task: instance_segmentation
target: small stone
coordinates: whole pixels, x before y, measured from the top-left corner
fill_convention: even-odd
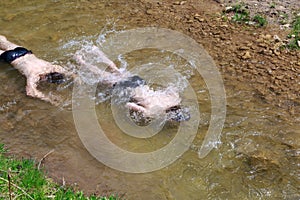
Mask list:
[[[153,15],[155,13],[152,9],[148,9],[146,12],[146,14],[151,15]]]
[[[277,6],[277,10],[281,11],[285,11],[287,9],[283,6]]]
[[[223,24],[219,26],[222,27],[227,28],[229,26],[227,24]]]
[[[177,1],[172,4],[174,5],[182,5],[186,3],[186,1]]]
[[[241,57],[244,59],[250,59],[251,57],[250,52],[248,51],[246,51],[244,55]]]
[[[228,12],[229,12],[234,8],[231,6],[227,6],[226,8],[225,6],[225,11]]]
[[[200,16],[197,12],[194,16],[194,18],[198,20],[199,22],[203,22],[205,19],[200,17],[201,15]]]
[[[257,39],[256,40],[257,43],[262,43],[263,41],[263,39],[261,38]]]
[[[273,74],[273,70],[269,68],[267,70],[268,74],[272,75]]]
[[[281,29],[286,29],[290,27],[290,24],[283,24],[285,25],[280,25]]]
[[[284,77],[284,75],[282,75],[274,77],[279,80],[282,80]]]
[[[250,48],[246,46],[243,46],[238,49],[242,50],[249,50]]]
[[[200,22],[204,22],[206,20],[203,18],[198,18],[196,19]]]
[[[297,43],[298,47],[300,47],[300,40],[298,40]]]
[[[280,42],[281,40],[278,35],[274,35],[273,38],[275,42]]]
[[[274,54],[278,56],[280,55],[280,52],[276,51],[277,50],[274,50]]]
[[[267,34],[266,36],[265,34],[265,39],[269,40],[273,37],[269,34]]]
[[[266,47],[268,46],[264,43],[259,43],[258,46],[261,47]]]

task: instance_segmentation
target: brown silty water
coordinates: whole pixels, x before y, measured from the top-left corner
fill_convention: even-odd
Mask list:
[[[231,81],[225,82],[227,101],[227,116],[218,147],[209,153],[207,157],[199,159],[197,154],[209,125],[211,111],[208,90],[200,74],[195,70],[187,71],[181,59],[174,57],[170,62],[176,61],[175,69],[183,73],[190,74],[189,82],[197,96],[201,113],[199,126],[197,135],[188,151],[168,167],[154,172],[138,174],[125,173],[109,168],[97,160],[89,153],[81,142],[74,124],[71,102],[72,87],[67,84],[58,86],[43,84],[42,90],[60,95],[65,99],[65,105],[57,107],[25,95],[25,78],[9,65],[1,62],[0,75],[1,88],[0,111],[0,140],[9,148],[11,153],[19,157],[33,158],[38,161],[50,151],[54,150],[43,162],[48,175],[60,183],[76,184],[87,193],[108,194],[113,193],[123,195],[128,199],[299,199],[300,176],[299,171],[299,119],[291,117],[283,110],[266,103],[254,95],[253,91],[247,84]],[[119,1],[78,1],[74,2],[44,1],[20,3],[6,1],[1,3],[0,18],[1,34],[14,42],[30,49],[39,57],[66,66],[74,65],[71,59],[79,46],[64,47],[74,41],[96,41],[109,26],[115,25],[120,30],[133,27],[137,25],[116,20],[126,17],[133,4]],[[96,109],[99,123],[112,142],[121,147],[136,152],[150,152],[167,144],[176,134],[178,123],[167,123],[160,133],[149,139],[140,139],[131,137],[123,133],[117,126],[112,115],[109,101],[97,104]],[[129,69],[152,60],[166,62],[160,52],[138,51],[124,56]]]

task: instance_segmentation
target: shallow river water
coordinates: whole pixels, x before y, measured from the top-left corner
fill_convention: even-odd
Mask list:
[[[173,69],[187,77],[190,85],[195,93],[200,111],[200,119],[195,139],[187,151],[169,166],[153,172],[136,174],[123,172],[107,167],[92,156],[82,143],[74,123],[71,100],[73,83],[56,86],[45,84],[40,86],[42,90],[60,95],[66,102],[62,105],[57,107],[25,95],[25,78],[9,65],[2,62],[0,64],[0,141],[6,145],[14,155],[39,160],[50,151],[55,150],[45,158],[44,165],[48,175],[60,183],[74,184],[88,193],[107,194],[115,193],[128,199],[300,199],[300,161],[299,157],[300,131],[299,119],[291,117],[285,111],[267,104],[254,94],[249,85],[231,82],[225,82],[227,101],[227,116],[217,148],[211,151],[205,158],[199,159],[198,152],[210,122],[211,106],[208,90],[200,74],[182,59],[164,52],[146,49],[132,52],[114,60],[120,66],[128,65],[127,69],[138,68],[144,64],[157,63],[167,66],[174,64]],[[119,24],[117,19],[123,17],[119,13],[126,13],[126,3],[118,1],[33,1],[23,2],[14,0],[1,2],[0,11],[0,34],[6,36],[11,41],[31,49],[39,57],[67,67],[76,67],[71,56],[78,50],[92,42],[100,47],[99,41],[114,30],[122,30],[135,27],[135,24]],[[115,144],[129,151],[140,152],[149,152],[168,144],[175,136],[178,128],[178,123],[166,123],[158,135],[147,139],[135,138],[123,133],[113,117],[110,102],[106,101],[95,105],[98,121],[108,138]],[[142,67],[134,72],[147,76],[146,70]],[[159,80],[154,73],[151,81]]]

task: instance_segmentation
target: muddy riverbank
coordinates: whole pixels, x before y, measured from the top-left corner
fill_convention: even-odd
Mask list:
[[[132,5],[130,23],[140,26],[145,25],[159,26],[178,30],[190,36],[203,45],[213,58],[223,73],[226,84],[230,84],[234,80],[249,85],[255,93],[254,95],[262,100],[282,108],[284,112],[288,111],[292,114],[299,116],[300,94],[300,61],[300,52],[281,48],[282,42],[287,37],[288,31],[280,29],[279,24],[274,22],[263,28],[228,22],[222,18],[222,12],[225,5],[232,5],[230,4],[220,4],[213,1],[177,1],[179,2],[167,1],[162,2],[156,1],[138,1]],[[286,13],[297,10],[298,1],[289,2],[286,1]],[[253,1],[246,1],[251,7],[250,12],[255,12]],[[265,5],[259,8],[267,8]]]

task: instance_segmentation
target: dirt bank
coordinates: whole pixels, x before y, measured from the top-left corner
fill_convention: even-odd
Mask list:
[[[202,44],[214,59],[223,75],[227,86],[244,83],[253,89],[255,96],[263,101],[277,106],[294,115],[300,112],[300,76],[300,55],[299,51],[293,51],[280,47],[288,34],[288,30],[280,29],[279,23],[270,24],[266,27],[260,28],[248,25],[235,23],[222,19],[222,12],[226,5],[212,0],[208,1],[191,0],[189,1],[163,1],[141,0],[126,4],[132,8],[130,13],[122,13],[122,15],[131,15],[131,18],[125,17],[123,19],[130,19],[130,24],[135,24],[138,26],[155,26],[168,28],[183,32]],[[286,5],[285,12],[296,10],[295,6],[298,6],[299,1],[286,1],[279,5]],[[254,10],[255,1],[246,1]],[[265,13],[269,12],[268,6],[260,6],[260,8],[266,8]],[[261,5],[266,3],[258,3]]]

